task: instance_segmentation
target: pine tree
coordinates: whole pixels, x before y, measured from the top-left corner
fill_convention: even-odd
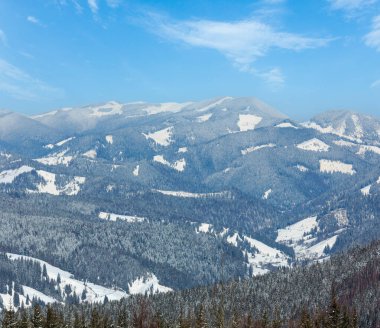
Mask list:
[[[17,322],[14,310],[12,306],[11,305],[9,310],[5,310],[4,313],[2,323],[2,328],[15,328],[17,324]]]
[[[39,304],[35,304],[33,309],[33,313],[32,324],[34,328],[43,328],[44,324],[43,323],[43,317],[41,313],[41,308]]]
[[[307,310],[305,308],[302,312],[301,316],[300,327],[301,328],[312,328],[313,326],[313,324],[309,314]]]
[[[55,328],[57,327],[57,323],[56,316],[54,312],[54,311],[51,306],[47,306],[46,315],[45,328]]]
[[[25,309],[22,309],[20,313],[20,320],[18,326],[20,328],[29,328],[30,326],[29,318],[27,313]]]
[[[206,319],[205,311],[203,305],[201,305],[199,311],[196,321],[196,328],[206,328],[208,327]]]

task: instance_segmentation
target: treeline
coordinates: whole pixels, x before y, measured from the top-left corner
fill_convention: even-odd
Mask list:
[[[1,328],[104,328],[167,328],[171,327],[186,328],[194,327],[199,328],[213,327],[218,328],[280,328],[284,327],[299,328],[359,328],[356,310],[350,310],[338,303],[337,299],[333,293],[328,307],[317,309],[313,312],[303,309],[300,315],[288,320],[278,318],[270,319],[265,311],[259,318],[249,314],[243,314],[237,309],[227,318],[223,307],[217,305],[207,312],[202,304],[195,306],[187,311],[181,310],[176,320],[172,320],[161,313],[154,310],[148,297],[141,297],[135,298],[132,304],[125,301],[115,302],[111,304],[95,305],[67,306],[63,307],[58,305],[42,308],[38,303],[29,309],[22,308],[16,313],[13,308],[4,310],[1,323]]]

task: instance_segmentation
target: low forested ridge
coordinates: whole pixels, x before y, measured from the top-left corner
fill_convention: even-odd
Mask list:
[[[64,306],[57,304],[39,309],[39,302],[32,302],[34,307],[22,308],[16,313],[10,308],[3,311],[3,328],[18,325],[24,327],[40,327],[34,323],[36,312],[40,313],[41,327],[378,327],[380,323],[380,242],[376,242],[365,248],[356,248],[347,253],[334,256],[324,263],[318,263],[308,266],[282,270],[255,278],[226,282],[207,287],[201,287],[163,294],[132,296],[117,302],[110,302],[106,297],[103,303],[92,304],[72,302]]]

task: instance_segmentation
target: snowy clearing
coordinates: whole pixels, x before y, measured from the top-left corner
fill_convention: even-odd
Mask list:
[[[212,113],[208,113],[210,114],[207,114],[197,117],[196,120],[198,123],[202,123],[207,121],[211,118],[213,114]]]
[[[28,173],[34,170],[34,168],[24,165],[20,167],[20,168],[2,171],[0,174],[0,183],[6,184],[9,183],[13,183],[14,180],[20,175],[25,174],[23,173]]]
[[[172,291],[172,289],[168,287],[159,284],[159,280],[158,279],[154,274],[148,272],[148,276],[144,278],[145,277],[138,278],[130,284],[128,284],[129,290],[130,295],[140,294],[144,295],[146,293],[166,293]]]
[[[246,155],[255,151],[257,151],[266,148],[272,148],[276,147],[276,145],[272,143],[268,144],[266,144],[262,145],[249,147],[245,149],[241,150],[241,154],[244,155]]]
[[[319,161],[320,165],[320,172],[325,173],[339,173],[352,175],[356,174],[356,172],[353,168],[353,164],[347,164],[340,161],[327,160],[323,159]]]
[[[313,139],[306,141],[297,145],[296,147],[302,150],[308,151],[321,152],[327,152],[330,148],[331,147],[322,141],[316,138],[313,138]]]
[[[147,139],[152,139],[155,143],[165,147],[170,145],[173,141],[172,139],[173,127],[169,127],[152,133],[144,134],[143,132],[144,137]]]
[[[124,221],[129,223],[133,223],[142,222],[146,221],[146,218],[142,217],[126,215],[122,215],[113,213],[104,212],[100,212],[98,216],[101,219],[109,221],[114,221],[114,222],[118,220]]]
[[[240,132],[246,132],[244,131],[254,130],[257,125],[262,121],[262,117],[250,114],[239,114],[239,119],[237,124],[240,130]]]

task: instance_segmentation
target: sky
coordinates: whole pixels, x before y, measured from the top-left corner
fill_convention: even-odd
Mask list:
[[[223,96],[254,96],[295,119],[306,119],[326,110],[345,109],[380,116],[380,0],[192,0],[0,0],[0,108],[30,114],[49,111],[57,108],[80,106],[113,100],[121,102],[145,101],[150,102],[173,102],[196,101]]]

